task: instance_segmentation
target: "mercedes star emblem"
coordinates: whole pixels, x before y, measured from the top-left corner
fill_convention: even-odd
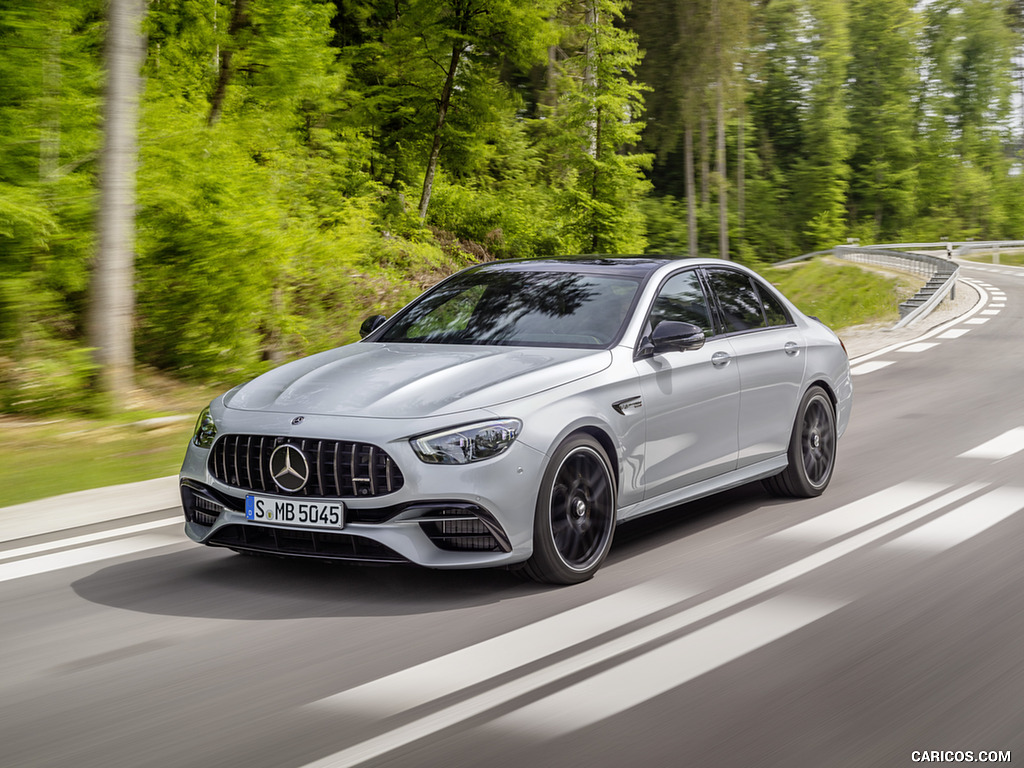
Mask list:
[[[274,449],[270,457],[270,464],[271,476],[275,484],[280,488],[285,491],[294,493],[302,489],[308,480],[309,474],[309,466],[307,458],[299,448],[291,444],[283,444]]]

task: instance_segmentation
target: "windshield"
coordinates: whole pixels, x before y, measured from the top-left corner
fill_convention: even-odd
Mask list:
[[[449,280],[408,307],[376,341],[448,344],[478,344],[606,348],[618,337],[639,286],[639,281],[628,277],[560,272],[501,271],[481,270],[464,273]]]

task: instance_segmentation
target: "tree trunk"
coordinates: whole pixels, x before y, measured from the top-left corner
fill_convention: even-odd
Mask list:
[[[100,199],[98,224],[99,248],[92,276],[89,321],[90,341],[101,369],[100,387],[119,407],[133,387],[134,248],[135,191],[137,158],[138,108],[143,47],[141,24],[144,13],[144,0],[110,0],[106,52],[107,84],[104,111],[104,134],[100,178]]]
[[[219,56],[219,69],[217,82],[210,100],[210,111],[208,115],[207,125],[212,126],[218,121],[221,115],[227,87],[233,75],[233,57],[234,49],[237,45],[236,37],[241,30],[249,24],[247,9],[249,0],[235,0],[228,35],[235,43],[221,52]]]
[[[698,253],[697,242],[697,225],[694,170],[693,141],[693,127],[687,122],[684,135],[684,163],[685,185],[687,204],[687,219],[688,253],[689,257],[697,257]]]
[[[720,78],[717,88],[717,113],[716,117],[717,129],[717,153],[716,164],[718,187],[719,226],[719,256],[723,259],[729,259],[728,204],[727,198],[726,147],[724,107],[724,86]]]
[[[419,209],[419,216],[421,220],[425,220],[429,204],[441,146],[441,137],[451,99],[456,71],[462,54],[464,50],[464,45],[460,40],[453,45],[450,62],[438,107],[438,116],[435,126],[432,145],[425,174]]]
[[[741,104],[739,111],[737,126],[737,202],[737,208],[739,231],[739,235],[742,243],[745,224],[745,138],[744,134],[745,128],[745,115]]]
[[[703,100],[700,109],[700,186],[700,199],[702,206],[707,205],[709,201],[709,188],[710,166],[708,139],[708,124],[706,110]]]
[[[61,56],[61,36],[59,30],[55,29],[48,35],[42,68],[42,88],[43,92],[42,105],[43,114],[40,127],[39,178],[42,183],[56,180],[59,170],[61,117],[60,110],[60,93],[62,69]],[[45,12],[51,18],[56,16],[59,11],[55,3],[51,2],[46,5]]]
[[[585,14],[585,24],[589,31],[585,54],[586,60],[583,79],[584,85],[585,97],[594,99],[592,103],[596,105],[597,71],[596,60],[596,42],[598,17],[595,0],[587,0]],[[595,159],[598,152],[596,107],[591,106],[591,119],[587,121],[587,133],[589,141],[588,154]]]

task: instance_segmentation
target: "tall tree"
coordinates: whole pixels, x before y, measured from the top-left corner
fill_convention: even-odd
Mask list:
[[[138,106],[140,90],[140,74],[144,51],[141,27],[144,10],[143,0],[111,0],[107,16],[108,25],[106,55],[107,83],[104,113],[104,138],[101,166],[99,223],[99,246],[93,274],[90,319],[90,340],[101,366],[101,388],[121,404],[133,386],[134,261],[135,257],[135,200],[137,157]]]

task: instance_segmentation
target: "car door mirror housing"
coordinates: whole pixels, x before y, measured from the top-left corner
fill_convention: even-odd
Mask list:
[[[359,330],[360,337],[364,338],[372,333],[382,326],[386,321],[386,316],[382,315],[373,315],[366,318],[362,323]]]
[[[658,324],[649,338],[650,349],[652,354],[659,354],[674,351],[696,350],[702,348],[705,342],[705,335],[703,330],[697,326],[687,322],[673,321],[666,320]]]

